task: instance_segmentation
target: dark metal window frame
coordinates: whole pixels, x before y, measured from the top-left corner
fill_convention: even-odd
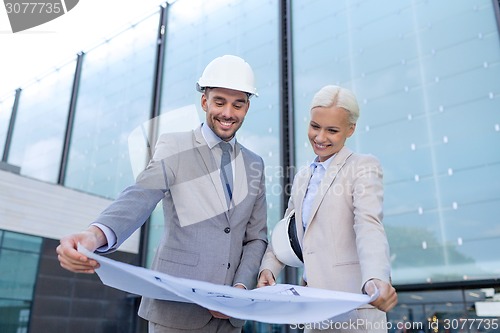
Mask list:
[[[10,150],[13,133],[17,114],[18,110],[19,102],[22,90],[21,88],[17,88],[15,92],[15,96],[13,105],[6,136],[5,145],[2,157],[2,162],[7,163],[8,157]]]
[[[73,129],[76,108],[79,91],[81,74],[82,70],[83,62],[85,54],[81,52],[77,54],[75,71],[72,88],[69,107],[64,140],[62,153],[57,184],[64,185],[65,181],[71,141]]]
[[[500,0],[492,0],[493,4],[494,11],[496,19],[497,25],[497,27],[500,34]]]

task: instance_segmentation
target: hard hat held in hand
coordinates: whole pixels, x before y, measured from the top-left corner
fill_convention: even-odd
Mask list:
[[[224,88],[241,91],[253,95],[258,96],[253,71],[250,65],[241,58],[233,55],[224,55],[213,60],[207,65],[202,75],[197,83],[197,90],[203,92],[206,87],[213,87]]]
[[[296,267],[303,267],[302,250],[297,236],[295,222],[295,215],[293,209],[288,215],[277,223],[271,234],[271,245],[274,253],[278,260],[289,266]]]

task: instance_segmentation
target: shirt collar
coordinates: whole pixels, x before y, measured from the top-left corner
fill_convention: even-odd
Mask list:
[[[214,133],[210,127],[203,123],[201,127],[201,131],[202,135],[210,149],[211,149],[217,145],[223,140]],[[228,143],[230,143],[234,150],[234,144],[235,146],[236,140],[234,136]]]
[[[319,160],[317,155],[315,158],[310,164],[311,171],[315,171],[314,170],[315,167],[320,165],[326,170],[327,170],[332,161],[336,154],[335,154],[326,160],[327,161],[321,162]]]

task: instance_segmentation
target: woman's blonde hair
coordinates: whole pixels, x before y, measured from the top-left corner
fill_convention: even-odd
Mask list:
[[[359,117],[359,106],[356,98],[353,92],[345,88],[339,86],[333,85],[327,85],[320,89],[313,97],[310,109],[317,107],[330,107],[334,106],[344,108],[349,114],[349,122],[355,125]]]

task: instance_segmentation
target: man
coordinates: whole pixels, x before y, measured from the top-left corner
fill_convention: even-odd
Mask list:
[[[85,231],[64,237],[57,248],[58,257],[62,267],[73,272],[94,273],[98,263],[77,252],[76,247],[79,242],[91,251],[110,252],[115,250],[138,228],[145,222],[159,201],[163,201],[165,230],[151,268],[175,276],[246,288],[254,288],[259,265],[267,245],[266,208],[264,170],[264,164],[261,158],[238,143],[235,138],[235,134],[242,124],[250,105],[250,96],[257,95],[252,68],[242,59],[231,54],[216,58],[207,65],[196,86],[201,93],[201,107],[206,113],[206,122],[192,132],[163,134],[158,141],[154,155],[146,169],[138,176],[135,184],[125,189],[111,205],[105,209],[93,224]],[[198,332],[240,332],[244,321],[192,304],[143,298],[138,315],[149,321],[149,333]]]

